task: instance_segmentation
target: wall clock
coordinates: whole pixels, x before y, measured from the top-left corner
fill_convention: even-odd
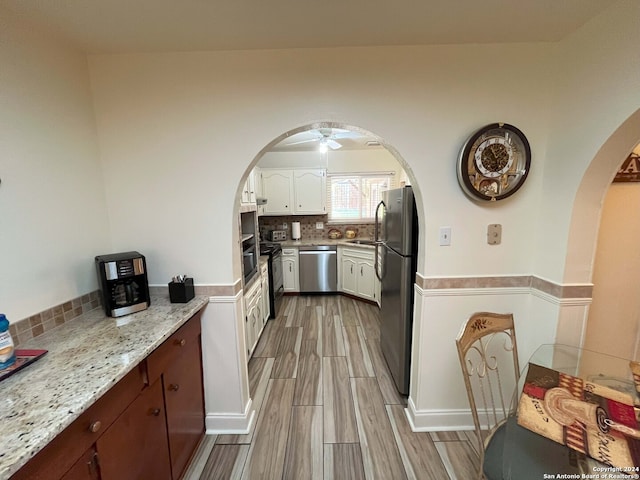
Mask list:
[[[522,185],[526,179],[530,169],[531,152],[529,142],[523,133],[517,128],[511,125],[503,123],[495,123],[483,127],[476,132],[465,142],[459,157],[457,169],[458,180],[464,192],[473,200],[490,201],[495,201],[504,199],[515,193]]]

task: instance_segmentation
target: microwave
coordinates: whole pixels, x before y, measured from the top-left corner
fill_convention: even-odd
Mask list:
[[[145,257],[136,251],[96,256],[95,261],[102,298],[103,307],[107,316],[118,317],[144,310],[150,306],[150,298]]]

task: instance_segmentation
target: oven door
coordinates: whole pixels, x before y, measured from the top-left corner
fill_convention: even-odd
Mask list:
[[[280,251],[271,255],[271,267],[270,271],[271,275],[271,289],[270,293],[271,299],[271,304],[272,318],[276,317],[280,308],[281,301],[284,293],[283,280],[282,253]]]

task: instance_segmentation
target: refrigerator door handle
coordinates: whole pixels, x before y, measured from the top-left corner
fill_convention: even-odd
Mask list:
[[[384,201],[380,201],[376,207],[374,221],[374,239],[376,243],[376,244],[380,242],[379,235],[379,227],[378,216],[379,210],[381,206],[385,206]]]
[[[374,221],[374,268],[376,276],[381,282],[382,278],[382,272],[380,272],[378,267],[379,253],[379,248],[382,243],[379,238],[379,228],[378,215],[380,207],[385,206],[384,201],[380,201],[376,207]]]

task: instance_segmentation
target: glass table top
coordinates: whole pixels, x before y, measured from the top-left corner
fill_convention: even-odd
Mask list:
[[[634,409],[633,404],[640,406],[630,360],[575,347],[557,345],[543,345],[536,350],[522,372],[513,397],[512,413],[507,422],[503,455],[503,478],[516,480],[563,478],[640,478],[640,432],[637,419],[640,409]],[[628,444],[631,451],[626,457],[616,449]],[[564,443],[575,444],[573,448],[567,447]]]

